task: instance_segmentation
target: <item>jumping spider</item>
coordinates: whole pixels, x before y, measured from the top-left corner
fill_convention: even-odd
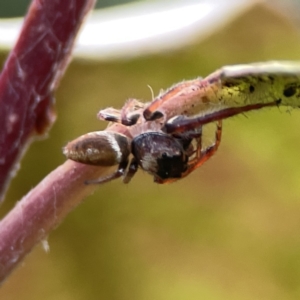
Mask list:
[[[202,150],[202,127],[190,128],[182,133],[175,133],[169,134],[162,131],[163,124],[160,120],[146,121],[143,116],[143,112],[146,105],[134,99],[130,99],[121,110],[110,108],[100,111],[98,115],[99,119],[113,122],[103,131],[92,132],[82,136],[67,144],[63,151],[66,157],[75,161],[86,164],[102,166],[111,166],[118,165],[118,169],[113,173],[105,177],[93,180],[86,181],[87,184],[93,183],[97,184],[104,183],[123,176],[123,182],[128,183],[140,167],[154,177],[154,181],[161,184],[172,182],[184,177],[200,166],[214,154],[217,150],[221,141],[222,121],[218,121],[215,136],[215,143]]]
[[[150,104],[145,104],[133,99],[129,100],[121,110],[110,108],[100,111],[98,118],[112,122],[105,131],[92,132],[82,136],[68,144],[64,149],[64,154],[71,159],[86,164],[105,166],[111,166],[118,165],[118,169],[109,176],[89,181],[87,183],[103,183],[124,175],[123,183],[128,183],[139,167],[154,176],[154,181],[158,183],[168,183],[184,177],[200,166],[216,152],[220,144],[222,128],[222,119],[244,112],[269,106],[287,105],[298,108],[299,88],[299,66],[294,63],[286,63],[271,62],[246,65],[229,66],[221,68],[203,79],[199,78],[179,83],[158,96]],[[217,128],[215,134],[215,141],[208,147],[202,149],[202,126],[207,123],[217,121]]]

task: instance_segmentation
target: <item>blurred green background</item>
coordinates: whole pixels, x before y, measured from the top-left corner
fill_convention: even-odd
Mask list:
[[[0,289],[0,299],[10,300],[17,299],[54,299],[58,300],[109,299],[124,300],[147,299],[300,299],[300,172],[299,143],[300,111],[274,108],[251,113],[224,121],[223,140],[217,154],[201,168],[177,183],[163,186],[154,184],[151,177],[140,170],[129,185],[123,185],[120,179],[102,186],[80,206],[74,210],[48,238],[51,252],[47,253],[38,245]],[[258,5],[209,37],[179,50],[122,61],[99,62],[73,61],[61,83],[56,95],[58,118],[47,138],[32,145],[22,161],[21,169],[13,182],[1,211],[2,216],[25,194],[52,170],[65,161],[61,149],[67,142],[86,132],[103,129],[107,125],[96,120],[96,112],[108,106],[120,107],[128,97],[151,100],[151,94],[147,85],[151,86],[156,94],[176,82],[205,75],[224,65],[277,59],[290,60],[300,60],[300,37],[294,26],[277,13]]]

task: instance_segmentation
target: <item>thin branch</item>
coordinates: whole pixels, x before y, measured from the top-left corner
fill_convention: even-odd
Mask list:
[[[94,167],[81,164],[68,160],[52,172],[44,179],[22,199],[0,223],[0,282],[4,281],[10,273],[36,244],[47,237],[51,231],[60,223],[69,212],[81,202],[84,198],[95,190],[99,186],[95,185],[84,185],[85,179],[94,179],[103,175],[107,168]]]
[[[0,78],[0,163],[1,167],[0,178],[0,190],[3,197],[8,184],[14,173],[15,167],[30,142],[34,136],[44,134],[55,120],[53,94],[68,64],[76,35],[84,18],[94,5],[95,0],[34,0],[30,7],[18,40],[7,60]],[[88,193],[96,187],[88,186],[82,189],[83,182],[92,170],[102,173],[103,169],[97,169],[77,164],[73,162],[67,162],[46,177],[41,183],[19,202],[7,216],[0,222],[0,281],[3,281],[37,242],[46,237],[49,233],[76,204]]]
[[[88,12],[93,7],[95,0],[34,0],[30,7],[17,43],[11,52],[6,62],[0,78],[0,126],[1,130],[0,141],[0,199],[3,197],[11,177],[15,174],[16,166],[33,136],[44,134],[55,120],[53,93],[57,86],[68,64],[76,35],[84,18]]]

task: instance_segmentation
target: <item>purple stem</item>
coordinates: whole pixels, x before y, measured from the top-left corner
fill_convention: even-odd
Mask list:
[[[7,59],[0,77],[0,126],[1,130],[0,141],[0,201],[4,194],[11,178],[14,174],[15,167],[31,139],[35,135],[40,135],[46,132],[55,120],[53,94],[68,64],[73,44],[80,26],[87,13],[93,6],[95,0],[34,0],[31,4],[18,40]]]
[[[40,135],[45,133],[55,120],[53,94],[70,60],[70,56],[76,35],[85,16],[93,7],[95,0],[33,0],[27,15],[19,38],[14,48],[9,55],[0,78],[0,126],[1,130],[0,141],[0,193],[2,197],[14,172],[15,167],[24,151],[34,135]],[[94,178],[102,173],[104,169],[90,167],[67,161],[67,162],[52,172],[35,188],[16,205],[12,210],[0,223],[0,281],[2,282],[18,264],[26,254],[56,226],[71,209],[75,206],[89,193],[97,186],[84,186],[83,182],[87,178]]]
[[[46,177],[20,201],[16,205],[5,217],[0,223],[0,283],[4,281],[10,273],[31,250],[37,243],[46,238],[49,234],[64,218],[72,209],[82,202],[82,200],[96,189],[99,185],[85,185],[84,181],[88,179],[94,179],[103,175],[103,173],[107,168],[89,166],[81,164],[69,160],[53,171]]]

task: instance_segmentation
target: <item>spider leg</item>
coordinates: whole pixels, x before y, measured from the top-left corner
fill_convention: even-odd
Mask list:
[[[133,176],[134,176],[138,169],[138,161],[134,158],[133,157],[129,165],[128,170],[125,174],[123,179],[123,183],[127,183],[126,184],[130,182]]]
[[[189,163],[188,169],[187,170],[182,176],[182,178],[185,177],[196,169],[200,167],[204,163],[211,157],[213,156],[216,151],[217,151],[221,141],[222,129],[222,120],[219,120],[217,124],[217,128],[215,138],[215,142],[213,145],[202,151],[202,137],[199,138],[197,145],[196,157],[192,160]]]
[[[136,124],[139,118],[142,114],[142,109],[144,108],[145,104],[133,98],[132,98],[127,101],[126,102],[122,109],[118,110],[111,107],[107,108],[103,110],[100,110],[97,116],[100,120],[108,121],[116,123],[120,123],[124,125],[129,126]]]
[[[102,184],[118,178],[124,175],[127,167],[128,165],[128,160],[127,160],[120,163],[118,169],[113,173],[107,176],[98,178],[97,179],[87,180],[83,183],[88,184]]]
[[[121,122],[123,125],[130,126],[136,124],[139,118],[142,114],[143,108],[144,110],[145,103],[143,103],[133,98],[130,98],[121,109]]]
[[[202,157],[202,129],[198,137],[196,138],[197,144],[196,150],[193,151],[195,152],[190,154],[192,155],[193,154],[195,153],[195,157],[191,160],[189,160],[188,165],[188,169],[187,171],[194,166],[198,162],[200,157]],[[184,177],[187,175],[182,176]],[[188,172],[187,174],[189,174]]]
[[[100,110],[98,114],[97,113],[97,118],[104,121],[108,121],[116,123],[122,123],[121,118],[121,110],[118,110],[111,107],[107,108],[103,110]]]
[[[208,123],[219,120],[231,117],[235,115],[253,110],[259,109],[270,106],[279,106],[281,99],[275,101],[267,103],[260,103],[247,105],[245,106],[224,108],[220,110],[214,112],[210,112],[203,115],[191,117],[186,117],[188,116],[181,115],[172,119],[165,124],[163,130],[168,133],[179,133],[184,132]]]
[[[193,159],[188,162],[188,167],[186,171],[182,174],[181,178],[179,178],[157,179],[156,182],[162,184],[171,183],[177,180],[185,177],[205,163],[211,156],[213,156],[216,151],[217,151],[221,141],[222,127],[222,120],[219,120],[217,124],[217,128],[215,138],[215,142],[213,145],[202,151],[202,135],[200,130],[197,139],[197,144],[196,155]]]
[[[176,84],[166,91],[165,93],[161,94],[154,99],[149,105],[147,105],[143,113],[145,119],[149,121],[157,119],[163,117],[163,113],[159,111],[159,108],[166,104],[168,102],[172,103],[175,102],[177,103],[176,105],[178,106],[178,99],[180,98],[184,99],[185,94],[188,94],[188,90],[195,84],[199,82],[199,79],[194,79],[196,80],[184,81],[177,84]]]

